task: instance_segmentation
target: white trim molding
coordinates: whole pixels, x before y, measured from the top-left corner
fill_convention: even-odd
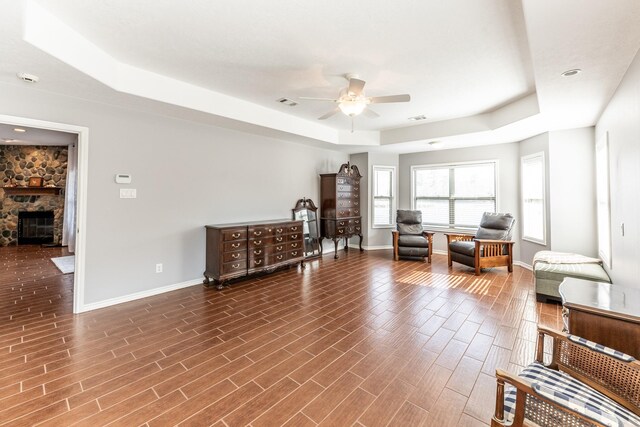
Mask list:
[[[85,284],[86,239],[87,221],[87,201],[89,150],[89,129],[86,127],[68,124],[45,121],[36,119],[4,115],[0,115],[0,123],[71,133],[78,134],[77,191],[76,218],[76,235],[75,266],[73,294],[73,313],[83,312]]]
[[[81,309],[78,313],[90,311],[107,307],[144,298],[152,296],[197,285],[202,285],[203,281],[202,277],[183,282],[143,291],[138,292],[122,296],[83,305]]]

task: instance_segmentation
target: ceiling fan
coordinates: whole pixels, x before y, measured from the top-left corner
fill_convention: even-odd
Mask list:
[[[371,118],[376,118],[380,116],[368,107],[369,104],[404,102],[410,102],[410,94],[395,95],[374,97],[366,97],[364,91],[365,81],[358,78],[358,76],[353,74],[348,74],[344,77],[349,81],[348,87],[340,91],[338,99],[306,97],[300,97],[300,99],[325,101],[337,103],[337,107],[317,119],[320,120],[325,120],[337,113],[341,110],[346,115],[352,118],[362,113]]]

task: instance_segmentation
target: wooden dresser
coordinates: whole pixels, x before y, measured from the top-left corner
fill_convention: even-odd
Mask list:
[[[559,288],[563,303],[563,318],[565,331],[584,338],[629,354],[640,360],[640,289],[631,288],[613,284],[572,278],[565,278]]]
[[[335,254],[334,258],[338,258],[337,252],[339,239],[345,238],[345,251],[348,251],[348,238],[358,235],[360,239],[358,243],[362,252],[362,227],[360,191],[360,183],[361,175],[358,170],[357,166],[348,163],[341,165],[339,173],[321,174],[321,210],[320,214],[322,238],[333,239],[335,247]]]
[[[303,226],[302,221],[292,220],[273,220],[265,221],[210,225],[206,225],[206,270],[204,274],[204,284],[208,285],[213,281],[218,289],[222,289],[226,281],[256,273],[270,272],[279,267],[290,265],[299,262],[304,269]]]

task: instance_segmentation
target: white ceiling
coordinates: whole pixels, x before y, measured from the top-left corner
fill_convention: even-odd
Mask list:
[[[449,147],[515,141],[549,130],[593,125],[640,46],[640,2],[636,0],[498,0],[406,1],[390,3],[384,0],[327,1],[319,2],[240,0],[178,2],[174,0],[107,0],[96,2],[77,0],[3,2],[0,17],[0,81],[19,85],[14,73],[25,70],[42,77],[36,88],[111,103],[121,103],[165,113],[235,127],[254,132],[357,151],[364,145],[397,152],[421,151],[430,139],[450,140]],[[355,73],[368,82],[365,89],[368,96],[411,93],[411,103],[375,105],[379,119],[355,118],[356,133],[349,135],[350,119],[340,114],[322,123],[315,119],[333,107],[329,104],[296,99],[300,96],[335,97],[346,84],[344,73]],[[572,78],[560,78],[561,71],[581,67],[584,72]],[[283,96],[300,102],[295,108],[274,102]],[[406,118],[425,114],[429,120],[413,123]]]
[[[17,126],[3,123],[0,123],[0,145],[42,145],[65,146],[69,145],[77,141],[77,134],[21,126]],[[15,132],[15,128],[26,130],[26,132]]]

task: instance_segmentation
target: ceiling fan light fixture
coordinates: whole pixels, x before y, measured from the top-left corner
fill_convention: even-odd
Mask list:
[[[362,113],[367,105],[366,99],[357,99],[355,100],[344,100],[340,101],[339,106],[340,110],[346,115],[352,117],[356,116]]]

